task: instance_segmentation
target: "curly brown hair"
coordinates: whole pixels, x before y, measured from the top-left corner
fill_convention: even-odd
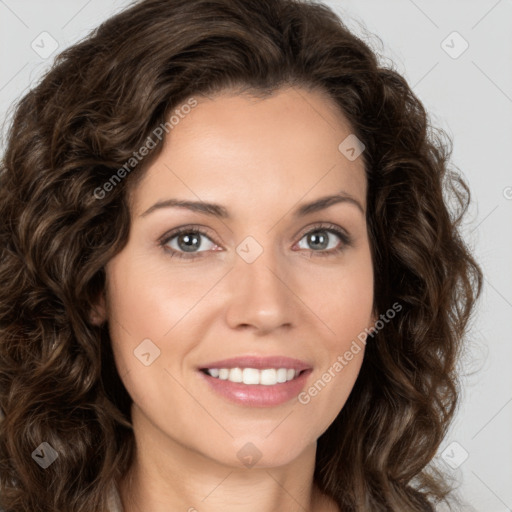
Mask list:
[[[401,75],[380,63],[374,49],[350,32],[330,7],[299,0],[141,0],[104,22],[92,33],[57,56],[50,70],[16,105],[0,170],[0,405],[5,417],[0,423],[0,503],[7,512],[85,512],[106,510],[109,489],[131,466],[134,448],[129,396],[115,367],[107,325],[95,326],[88,315],[105,285],[105,264],[125,246],[130,229],[128,194],[163,147],[160,143],[101,199],[97,191],[130,159],[181,102],[192,95],[214,95],[230,87],[263,95],[287,85],[326,91],[344,113],[353,131],[365,146],[365,171],[368,182],[367,218],[374,269],[374,309],[380,313],[397,301],[403,311],[368,343],[361,371],[347,403],[318,442],[314,480],[321,490],[333,498],[343,511],[429,511],[451,491],[432,462],[455,412],[459,391],[456,367],[472,312],[482,288],[483,273],[462,239],[459,228],[470,201],[469,189],[460,174],[449,168],[451,141],[443,131],[432,127],[424,107]],[[30,456],[45,441],[58,452],[58,459],[44,471]]]

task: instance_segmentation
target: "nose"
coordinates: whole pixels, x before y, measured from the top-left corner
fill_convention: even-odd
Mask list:
[[[272,250],[266,248],[254,261],[250,262],[236,254],[234,267],[229,274],[230,278],[229,286],[231,291],[226,314],[226,321],[232,329],[252,329],[258,334],[266,334],[280,328],[289,328],[296,324],[299,313],[298,309],[300,302],[294,295],[293,277],[288,266],[288,271],[284,270],[285,265],[279,263]]]

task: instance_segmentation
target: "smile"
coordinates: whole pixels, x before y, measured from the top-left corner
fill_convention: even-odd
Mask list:
[[[308,378],[313,369],[297,370],[280,368],[276,369],[232,368],[212,368],[199,370],[198,374],[206,383],[210,391],[213,391],[214,395],[237,405],[252,407],[272,407],[284,404],[293,400],[304,390]],[[286,379],[282,382],[278,381],[278,374],[280,379]],[[282,371],[286,369],[286,374]]]

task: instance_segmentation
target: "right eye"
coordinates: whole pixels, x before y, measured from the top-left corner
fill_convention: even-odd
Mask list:
[[[160,244],[166,252],[170,253],[171,257],[176,256],[180,258],[193,259],[201,256],[196,253],[206,252],[213,247],[218,247],[209,237],[207,233],[200,228],[183,227],[175,230],[166,235]],[[203,237],[209,240],[211,246],[205,250],[197,250],[204,246],[202,239]]]

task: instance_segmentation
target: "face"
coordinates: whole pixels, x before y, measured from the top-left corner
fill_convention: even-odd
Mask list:
[[[362,158],[349,159],[337,149],[352,129],[324,94],[289,87],[264,100],[224,93],[213,98],[197,98],[197,105],[175,125],[165,141],[164,147],[130,197],[131,227],[128,244],[107,265],[106,299],[99,307],[101,319],[108,321],[117,369],[133,401],[132,416],[137,432],[158,440],[159,450],[175,448],[231,466],[241,466],[244,454],[256,455],[256,466],[286,465],[313,445],[340,412],[356,380],[365,351],[357,336],[373,325],[373,272],[365,215],[366,181]],[[346,199],[304,208],[324,197],[337,194]],[[203,207],[172,206],[169,200],[203,203]]]

